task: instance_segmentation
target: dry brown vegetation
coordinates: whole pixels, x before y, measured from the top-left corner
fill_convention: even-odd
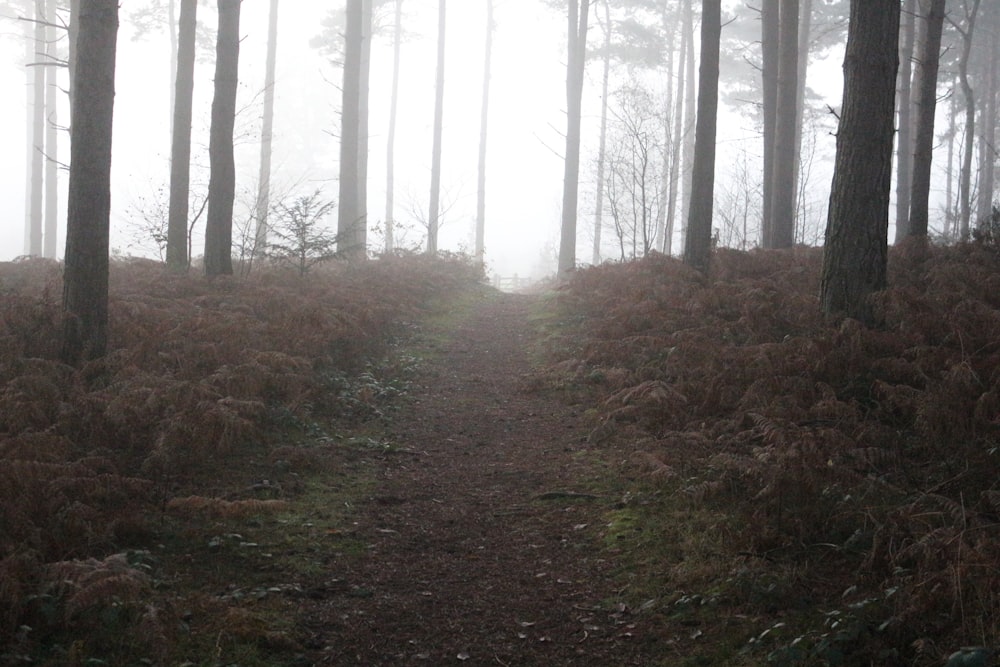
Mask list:
[[[817,300],[820,252],[718,253],[708,278],[662,256],[581,271],[540,303],[556,305],[548,372],[520,381],[528,391],[553,387],[584,403],[594,423],[587,448],[616,461],[624,445],[641,477],[623,499],[605,508],[604,548],[621,567],[622,595],[633,595],[637,617],[670,664],[935,665],[960,645],[996,646],[1000,629],[1000,495],[996,462],[1000,450],[1000,252],[989,244],[894,251],[891,288],[877,298],[882,327],[821,320]],[[286,577],[295,567],[323,569],[330,552],[365,551],[326,496],[309,497],[309,478],[281,471],[321,471],[330,488],[360,484],[331,452],[354,440],[369,452],[385,446],[378,417],[391,387],[370,364],[435,303],[460,300],[479,275],[463,261],[397,257],[351,266],[332,264],[302,279],[291,273],[263,272],[241,281],[172,275],[153,263],[116,263],[113,274],[111,354],[75,369],[59,363],[59,265],[34,260],[0,265],[0,662],[62,665],[142,663],[148,656],[203,657],[203,664],[288,665],[305,653],[293,617],[309,593],[309,576]],[[337,441],[330,424],[343,424],[349,433]],[[268,539],[267,554],[253,542]]]
[[[723,518],[708,529],[720,533],[699,562],[681,550],[657,566],[673,575],[677,609],[706,604],[712,614],[756,619],[766,630],[742,647],[748,665],[766,658],[769,664],[935,664],[959,645],[997,646],[1000,634],[1000,480],[1000,251],[985,243],[958,247],[896,249],[891,258],[891,288],[877,297],[883,327],[868,329],[853,321],[823,322],[817,302],[820,250],[761,253],[718,252],[708,279],[663,256],[582,271],[561,290],[560,308],[570,323],[551,345],[561,361],[550,380],[599,392],[599,423],[590,439],[632,441],[651,484],[667,497],[666,507],[708,508]]]
[[[83,664],[88,657],[115,654],[112,647],[95,645],[95,636],[139,627],[138,635],[153,645],[180,622],[173,612],[147,603],[149,551],[163,517],[236,518],[282,511],[286,506],[266,480],[244,493],[233,493],[225,478],[234,462],[249,459],[311,464],[315,452],[289,445],[288,436],[332,421],[358,419],[376,402],[379,385],[366,381],[366,363],[381,356],[397,335],[436,302],[479,282],[478,270],[465,261],[393,256],[356,265],[328,264],[302,278],[290,272],[263,271],[243,280],[176,275],[151,262],[115,263],[112,272],[109,356],[74,368],[58,362],[61,281],[60,264],[38,260],[0,264],[0,662],[28,661],[43,646],[54,664]],[[64,644],[57,654],[50,651],[57,641]]]

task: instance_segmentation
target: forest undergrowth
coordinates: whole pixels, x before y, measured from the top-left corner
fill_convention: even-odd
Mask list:
[[[352,465],[343,452],[380,444],[357,436],[404,379],[406,359],[386,353],[426,313],[481,284],[480,270],[466,259],[399,256],[351,265],[331,262],[305,275],[265,269],[243,279],[177,275],[150,261],[117,262],[111,271],[109,355],[74,368],[59,362],[61,266],[38,259],[0,265],[0,664],[85,665],[150,663],[156,657],[181,665],[186,643],[208,642],[192,650],[208,663],[243,652],[239,664],[279,664],[267,651],[287,649],[295,643],[264,620],[265,610],[246,605],[273,597],[278,607],[307,592],[255,587],[253,572],[275,570],[309,552],[317,560],[315,541],[336,533],[336,510],[316,507],[314,516],[284,517],[288,498],[309,496],[307,472]],[[281,553],[262,553],[252,533],[287,533]],[[187,576],[163,566],[167,557],[191,566]],[[191,639],[194,617],[205,621],[199,638]],[[226,521],[240,521],[241,533],[225,528]],[[199,591],[201,596],[180,598],[178,591]],[[214,585],[228,591],[221,597],[209,590]]]
[[[627,452],[639,481],[606,515],[605,548],[621,562],[622,591],[685,665],[940,665],[958,646],[998,646],[1000,599],[1000,250],[987,242],[951,247],[897,247],[890,256],[891,287],[876,297],[881,327],[823,320],[817,299],[821,251],[717,252],[707,278],[664,256],[582,270],[542,298],[547,367],[525,383],[525,391],[556,391],[587,407],[592,447]],[[365,553],[349,529],[350,500],[364,494],[366,460],[393,447],[378,435],[393,397],[405,392],[408,358],[394,346],[438,305],[466,298],[480,286],[478,270],[459,258],[392,257],[352,266],[332,262],[302,278],[291,273],[260,271],[245,280],[172,275],[154,263],[122,262],[112,268],[110,355],[76,368],[59,363],[60,266],[37,259],[0,266],[0,664],[72,665],[167,664],[296,665],[305,640],[292,625],[312,570],[320,577],[333,559]]]
[[[548,343],[555,362],[543,382],[596,397],[591,441],[625,443],[644,475],[647,503],[611,518],[610,534],[635,552],[633,583],[638,597],[655,590],[676,590],[664,622],[695,628],[704,664],[847,665],[940,665],[958,646],[998,647],[1000,634],[1000,248],[978,243],[952,247],[894,248],[890,261],[890,288],[876,296],[880,327],[867,328],[855,321],[824,322],[818,305],[820,249],[744,253],[719,250],[707,278],[664,256],[582,270],[557,292],[560,321]],[[993,664],[974,651],[963,664]]]

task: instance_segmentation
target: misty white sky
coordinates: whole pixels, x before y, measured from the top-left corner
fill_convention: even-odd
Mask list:
[[[529,0],[497,0],[494,46],[487,190],[487,262],[499,275],[547,274],[558,232],[562,182],[562,132],[565,126],[565,19]],[[275,191],[306,195],[319,187],[330,200],[336,198],[339,73],[310,44],[330,3],[283,0],[280,17],[272,187]],[[112,246],[120,253],[155,256],[154,246],[135,243],[138,210],[153,211],[168,182],[169,118],[169,47],[165,32],[135,42],[128,20],[129,0],[124,1],[119,39],[112,175]],[[453,250],[472,249],[476,196],[476,168],[486,3],[463,0],[449,3],[442,196],[444,206],[441,248]],[[436,0],[408,0],[404,3],[411,37],[403,50],[396,158],[396,218],[411,227],[403,242],[418,243],[417,223],[427,215],[436,35]],[[9,35],[20,27],[4,21],[0,43],[0,86],[11,96],[0,110],[0,145],[4,148],[0,171],[3,220],[0,224],[0,261],[23,254],[26,91],[22,43]],[[246,109],[237,121],[237,218],[257,183],[259,119],[268,4],[265,0],[245,0],[242,8],[239,107]],[[386,37],[374,42],[372,63],[369,218],[374,223],[384,219],[385,142],[392,49]],[[193,188],[203,188],[207,177],[207,135],[213,68],[211,55],[196,67],[194,172]],[[724,181],[728,158],[740,146],[757,153],[749,121],[729,112],[720,123],[719,181]],[[596,137],[599,107],[598,68],[594,66],[584,100],[585,140],[581,193],[587,192]],[[835,105],[840,100],[838,55],[811,73],[811,83],[827,81]],[[581,261],[589,260],[589,242],[582,231],[578,255]],[[592,204],[581,203],[581,230],[587,229]],[[193,254],[201,254],[202,237],[197,229]],[[829,187],[827,176],[817,176],[817,190]],[[200,10],[199,20],[214,21],[214,12]],[[821,138],[822,151],[832,148],[832,137]],[[62,228],[58,248],[63,249]]]

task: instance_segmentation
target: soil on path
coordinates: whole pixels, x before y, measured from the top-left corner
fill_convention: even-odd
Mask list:
[[[315,647],[314,662],[321,665],[654,665],[657,644],[625,606],[616,602],[614,553],[600,546],[605,515],[617,500],[599,480],[605,474],[598,455],[589,451],[580,406],[571,406],[544,392],[525,390],[538,340],[530,318],[535,296],[498,295],[479,300],[453,330],[443,333],[420,368],[407,406],[390,427],[390,438],[400,450],[381,466],[376,487],[357,510],[356,537],[365,544],[365,555],[332,562],[329,590],[306,609]]]

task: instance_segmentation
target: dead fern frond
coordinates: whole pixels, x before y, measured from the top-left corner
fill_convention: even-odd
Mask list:
[[[182,516],[206,516],[214,518],[229,519],[242,518],[285,511],[289,507],[286,501],[269,499],[265,500],[250,499],[230,501],[224,499],[200,496],[190,496],[182,498],[174,498],[167,502],[167,511]]]
[[[133,565],[131,561],[132,553],[118,553],[99,559],[76,560],[51,563],[45,567],[46,578],[54,590],[64,598],[66,621],[71,621],[87,610],[117,604],[131,604],[137,602],[150,585],[150,579],[147,573]]]

